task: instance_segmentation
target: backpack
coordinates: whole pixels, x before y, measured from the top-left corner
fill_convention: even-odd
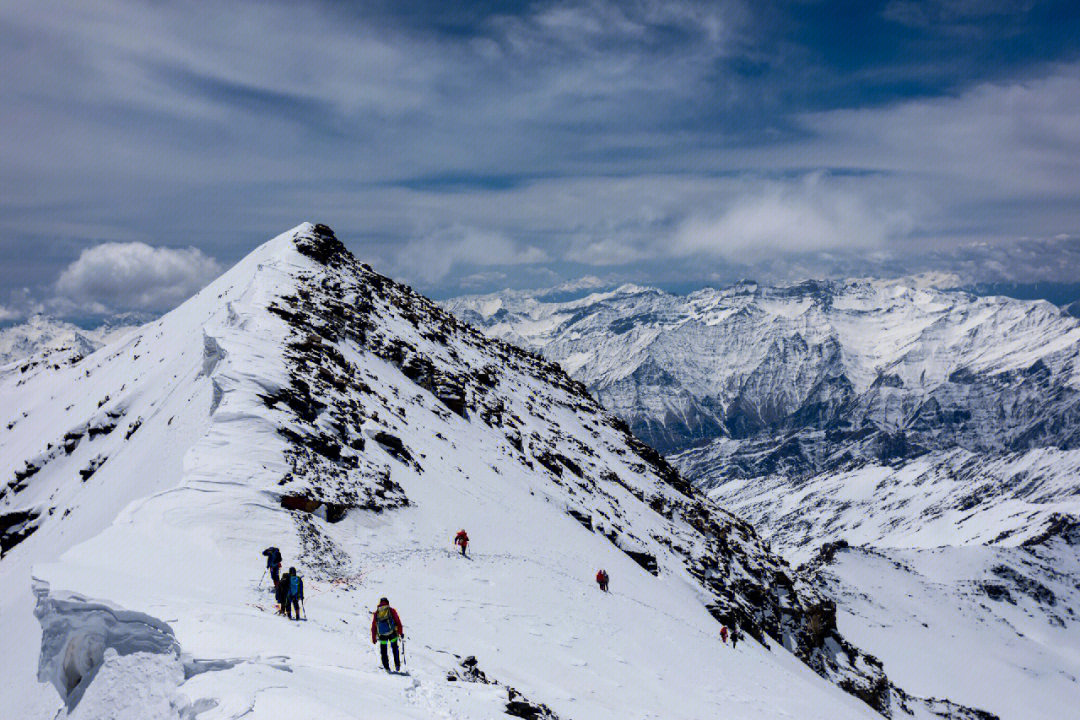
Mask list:
[[[388,605],[379,607],[376,613],[376,626],[379,638],[390,638],[396,636],[396,625],[394,621],[392,608]]]
[[[289,582],[289,595],[295,597],[299,595],[300,583],[300,579],[298,575],[291,575]]]

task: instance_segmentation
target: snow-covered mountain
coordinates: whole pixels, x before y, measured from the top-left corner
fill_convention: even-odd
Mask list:
[[[491,334],[543,352],[590,388],[606,407],[625,419],[637,435],[665,451],[690,480],[754,523],[785,550],[811,551],[822,542],[842,538],[920,548],[948,542],[1008,541],[1015,544],[1041,532],[1060,512],[1075,512],[1075,470],[1080,464],[1080,321],[1051,304],[938,290],[923,278],[808,283],[775,289],[750,283],[678,296],[633,285],[567,302],[551,302],[519,291],[449,301],[449,309]]]
[[[706,289],[681,297],[634,285],[568,302],[542,302],[525,293],[507,293],[448,301],[448,309],[491,334],[543,352],[594,391],[605,406],[625,417],[637,434],[664,452],[678,451],[718,437],[742,439],[808,429],[833,431],[824,441],[825,448],[847,448],[859,440],[865,452],[888,458],[914,455],[922,449],[959,445],[975,450],[1023,450],[1036,446],[1080,446],[1080,322],[1051,304],[936,290],[910,278],[892,281],[809,282],[791,287],[771,288],[748,283],[721,290]],[[835,458],[804,457],[802,469],[813,469]],[[731,472],[754,475],[758,468],[731,466]]]
[[[64,705],[72,718],[473,718],[510,715],[533,718],[750,718],[989,717],[946,701],[919,701],[890,683],[881,664],[846,641],[835,629],[835,604],[767,547],[750,525],[716,506],[554,364],[512,346],[488,339],[436,305],[356,261],[325,226],[304,225],[271,240],[176,310],[72,364],[56,363],[0,377],[0,512],[0,634],[0,707],[13,717],[50,718]],[[295,625],[270,613],[259,551],[273,543],[305,577],[310,621]],[[401,613],[407,636],[407,675],[384,674],[368,641],[369,610],[386,594]],[[733,650],[718,640],[720,622],[739,626],[752,639]],[[448,539],[463,526],[474,540],[470,559],[451,552]],[[591,580],[598,566],[610,571],[613,592],[601,595]]]
[[[0,367],[18,362],[28,368],[40,364],[57,365],[76,362],[105,344],[122,336],[135,327],[127,324],[109,324],[93,329],[83,329],[73,324],[42,315],[33,315],[26,322],[0,329]]]
[[[688,451],[672,459],[688,477],[701,477],[715,499],[726,507],[734,507],[792,561],[805,561],[822,543],[840,540],[877,547],[916,548],[985,544],[1016,546],[1045,534],[1065,518],[1080,519],[1080,451],[1039,448],[1020,453],[993,454],[957,449],[930,452],[911,459],[884,464],[873,462],[807,476],[793,476],[778,472],[753,478],[726,478],[715,473],[724,465],[713,456],[724,448],[718,443],[698,451]]]

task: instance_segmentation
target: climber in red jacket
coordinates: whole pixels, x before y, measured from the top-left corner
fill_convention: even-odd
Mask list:
[[[381,659],[384,668],[389,672],[388,645],[392,648],[395,664],[395,671],[400,671],[399,650],[399,642],[404,639],[403,627],[397,611],[391,607],[387,598],[383,597],[373,615],[371,627],[372,644],[379,642]]]
[[[608,587],[609,577],[605,569],[600,569],[596,575],[596,581],[601,591],[606,592],[608,591]]]
[[[464,529],[461,529],[456,535],[454,539],[454,544],[460,546],[462,555],[466,555],[467,546],[469,541],[468,535]]]

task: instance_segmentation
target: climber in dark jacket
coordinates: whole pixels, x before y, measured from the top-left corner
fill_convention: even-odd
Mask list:
[[[400,670],[399,650],[398,645],[400,640],[404,638],[403,627],[397,611],[391,607],[387,598],[383,597],[373,615],[371,630],[372,643],[379,642],[381,659],[384,669],[390,671],[387,646],[391,644],[395,665],[395,671]]]
[[[288,596],[289,576],[287,572],[285,576],[280,578],[275,588],[275,596],[278,607],[278,615],[286,615],[286,604]]]
[[[279,575],[282,562],[282,556],[278,548],[272,546],[265,549],[262,554],[267,557],[267,567],[275,589],[279,581]]]
[[[304,598],[303,583],[302,579],[297,573],[295,567],[291,567],[289,571],[282,579],[286,586],[287,593],[285,603],[286,613],[290,619],[300,620],[300,604]]]

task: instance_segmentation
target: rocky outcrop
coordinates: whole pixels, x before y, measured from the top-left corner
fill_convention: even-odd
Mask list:
[[[449,421],[485,424],[505,438],[507,450],[564,498],[569,512],[586,531],[598,533],[652,575],[687,574],[709,595],[708,611],[721,623],[739,627],[765,645],[782,645],[823,676],[888,716],[891,711],[890,686],[881,664],[846,641],[837,631],[833,605],[768,548],[751,526],[717,507],[687,481],[660,454],[634,434],[628,424],[606,412],[582,383],[572,379],[553,363],[518,347],[488,338],[411,289],[378,274],[348,254],[328,229],[317,229],[295,239],[301,252],[323,264],[327,270],[303,276],[297,291],[274,302],[270,309],[294,328],[287,353],[292,385],[265,399],[288,419],[280,431],[290,440],[295,469],[281,484],[292,505],[312,518],[330,503],[386,512],[408,504],[403,492],[385,474],[387,485],[380,484],[376,458],[385,457],[423,475],[425,459],[409,446],[408,403],[419,401],[402,391],[381,392],[350,357],[368,353],[391,365]],[[553,418],[569,410],[585,428],[592,443],[561,428]],[[837,384],[821,381],[813,397],[824,407]],[[777,348],[779,362],[792,353],[816,352],[806,344]],[[303,525],[313,544],[319,543],[319,524],[313,519]],[[523,396],[510,391],[523,384],[533,390]],[[765,423],[780,417],[779,410],[758,418]],[[616,465],[603,458],[620,457]]]

